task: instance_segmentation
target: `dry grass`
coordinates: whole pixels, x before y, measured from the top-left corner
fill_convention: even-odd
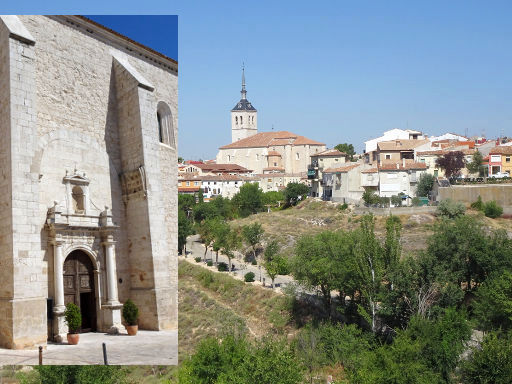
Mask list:
[[[207,336],[221,337],[227,333],[239,332],[252,337],[259,338],[269,333],[285,334],[293,330],[294,326],[291,317],[292,299],[288,297],[257,286],[250,285],[235,279],[225,273],[213,272],[187,262],[180,259],[179,264],[179,354],[180,360],[194,351],[197,344]]]

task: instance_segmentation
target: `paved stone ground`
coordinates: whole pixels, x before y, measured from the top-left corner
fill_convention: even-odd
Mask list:
[[[130,336],[126,334],[112,335],[101,333],[92,333],[80,334],[80,340],[78,345],[60,344],[49,342],[43,353],[43,365],[86,365],[103,364],[102,342],[106,342],[106,346],[109,365],[178,365],[178,330],[168,331],[147,331],[139,330],[136,336]],[[38,365],[38,350],[18,350],[0,349],[0,365]]]

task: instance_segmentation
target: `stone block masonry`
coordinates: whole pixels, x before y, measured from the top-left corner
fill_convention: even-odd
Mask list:
[[[159,142],[157,104],[164,103],[168,106],[173,137],[177,137],[177,63],[129,41],[83,18],[72,16],[0,16],[0,89],[7,91],[0,93],[0,205],[5,213],[0,225],[0,346],[10,348],[32,348],[51,339],[59,340],[66,332],[61,310],[66,302],[75,302],[80,304],[91,330],[114,331],[121,329],[119,313],[120,305],[130,297],[140,306],[140,328],[156,330],[177,328],[177,147]],[[77,267],[65,262],[72,253],[82,263]],[[47,314],[47,299],[54,305]]]

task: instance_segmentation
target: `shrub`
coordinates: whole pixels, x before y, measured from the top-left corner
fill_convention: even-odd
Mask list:
[[[253,272],[249,272],[245,274],[244,278],[245,282],[254,282],[255,278],[255,274]]]
[[[421,201],[419,197],[413,197],[412,200],[412,205],[415,206],[419,206],[421,205]]]
[[[194,259],[197,263],[201,262],[202,258],[200,257],[195,257]]]
[[[343,203],[343,204],[338,206],[339,209],[342,210],[346,210],[348,208],[348,204],[347,203]]]
[[[81,327],[82,322],[82,318],[80,310],[78,306],[73,303],[69,303],[66,305],[66,309],[64,313],[65,319],[66,324],[68,325],[69,333],[78,333]]]
[[[465,206],[461,202],[457,202],[450,199],[446,199],[441,201],[438,207],[437,211],[438,215],[450,218],[452,219],[465,214]]]
[[[380,197],[379,200],[379,204],[383,207],[389,207],[390,203],[390,198],[388,197]]]
[[[257,265],[257,262],[254,258],[251,262],[251,265]]]
[[[471,203],[471,208],[479,211],[483,211],[484,209],[484,203],[482,201],[481,196],[478,196],[478,198],[475,202]]]
[[[368,206],[375,204],[378,204],[380,201],[380,197],[373,191],[369,189],[368,189],[364,191],[362,195],[362,199],[365,205]]]
[[[223,262],[220,262],[217,267],[218,271],[223,272],[228,271],[228,267],[227,263]]]
[[[129,299],[124,303],[123,307],[122,312],[123,319],[124,318],[128,325],[132,326],[133,325],[137,325],[137,320],[139,316],[139,312],[138,308],[135,304],[131,299]]]
[[[213,266],[213,263],[210,259],[207,263],[208,268],[209,267]]]
[[[496,218],[501,216],[503,213],[503,208],[496,203],[496,201],[490,201],[484,204],[484,210],[485,216],[492,218]]]
[[[398,207],[402,205],[402,198],[400,196],[394,195],[392,196],[391,197],[391,204],[395,205],[393,206],[398,206]]]

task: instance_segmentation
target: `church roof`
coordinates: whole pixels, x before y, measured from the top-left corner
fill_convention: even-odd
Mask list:
[[[241,99],[235,106],[232,110],[233,111],[257,111],[251,103],[246,99]]]
[[[220,149],[242,148],[263,147],[279,146],[290,145],[294,146],[301,145],[316,145],[320,146],[326,144],[286,131],[273,131],[269,132],[262,132],[237,141],[227,145],[220,147]]]

